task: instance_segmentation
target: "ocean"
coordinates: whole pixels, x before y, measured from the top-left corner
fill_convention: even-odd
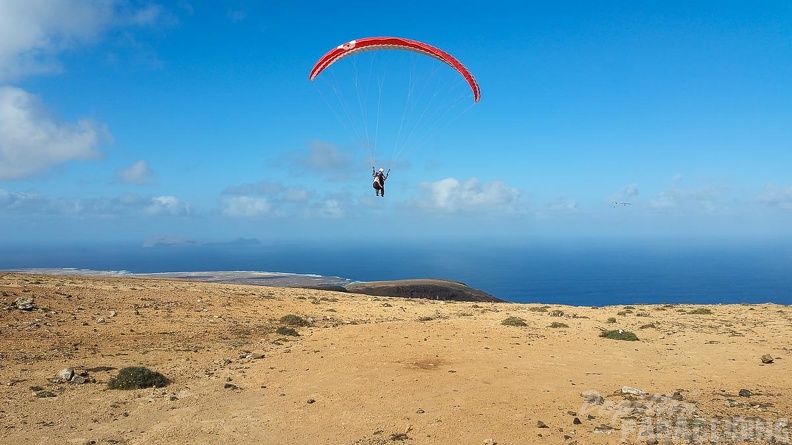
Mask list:
[[[792,244],[767,241],[750,243],[685,242],[659,242],[551,241],[518,243],[473,241],[367,243],[359,242],[268,242],[241,240],[232,243],[142,246],[127,244],[40,246],[0,246],[0,269],[61,268],[138,273],[233,271],[285,272],[310,276],[313,283],[326,278],[328,283],[425,278],[437,278],[458,281],[507,301],[586,306],[651,303],[765,303],[792,304]]]

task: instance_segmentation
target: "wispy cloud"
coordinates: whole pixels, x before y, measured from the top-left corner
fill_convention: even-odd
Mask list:
[[[31,192],[14,192],[0,189],[0,210],[9,215],[42,216],[74,215],[107,218],[126,218],[172,216],[186,216],[193,213],[190,205],[173,196],[143,196],[130,193],[111,198],[106,197],[77,199],[73,198],[51,198]]]
[[[727,211],[728,208],[724,201],[724,195],[728,188],[721,186],[709,186],[698,188],[683,188],[676,185],[666,190],[661,192],[649,201],[650,208],[654,210],[666,212],[701,213],[721,213]]]
[[[616,202],[621,203],[634,201],[639,195],[639,189],[638,185],[633,183],[625,186],[615,194],[611,195],[610,200],[612,202]]]
[[[288,186],[278,183],[265,180],[260,182],[232,186],[225,189],[220,200],[220,207],[223,214],[230,217],[252,218],[259,217],[293,217],[298,216],[308,218],[338,217],[344,214],[343,208],[354,199],[345,194],[339,194],[332,196],[319,197],[316,192],[301,186]]]
[[[69,161],[90,159],[98,156],[97,148],[101,142],[110,138],[104,125],[89,119],[84,119],[72,124],[60,123],[50,117],[38,98],[18,88],[12,87],[0,87],[0,179],[10,180],[22,178],[39,173],[61,163]]]
[[[221,199],[222,213],[231,217],[255,217],[270,214],[272,207],[266,198],[261,197],[239,196],[232,196]]]
[[[152,183],[154,180],[154,175],[145,161],[141,160],[126,168],[117,171],[116,174],[117,179],[122,182],[132,184],[138,184],[143,185]]]
[[[225,14],[232,23],[237,23],[242,21],[247,17],[247,13],[245,11],[241,10],[230,10]]]
[[[301,176],[311,175],[333,180],[345,179],[353,177],[360,166],[354,163],[353,159],[336,146],[320,141],[312,141],[306,149],[295,150],[284,153],[279,159],[275,161],[274,165],[287,167],[293,174]]]
[[[764,185],[764,187],[759,199],[762,204],[772,207],[788,210],[792,210],[792,186],[781,187],[770,184]]]
[[[166,16],[161,6],[150,4],[140,7],[130,6],[129,2],[122,0],[24,0],[26,1],[0,1],[0,81],[9,81],[32,75],[59,72],[62,68],[57,58],[58,54],[95,41],[109,28],[129,26],[150,26],[156,24]]]
[[[460,181],[455,178],[447,178],[436,182],[425,182],[420,184],[420,195],[418,199],[410,202],[409,205],[420,209],[445,213],[456,213],[490,211],[495,212],[513,212],[519,209],[519,199],[522,193],[519,189],[508,187],[502,181],[481,182],[476,178],[472,178],[465,181]]]

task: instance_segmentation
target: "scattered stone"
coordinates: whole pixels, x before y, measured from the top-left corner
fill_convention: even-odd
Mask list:
[[[645,397],[647,394],[646,392],[638,389],[626,386],[624,386],[621,390],[622,395],[623,394],[628,394],[637,396],[641,397]]]
[[[742,403],[735,400],[729,399],[728,398],[725,402],[725,405],[728,407],[734,407],[741,406],[742,404]]]
[[[68,381],[73,384],[83,384],[87,382],[88,382],[88,378],[85,376],[77,374],[76,374],[72,376],[72,378]]]
[[[614,428],[608,425],[603,424],[594,428],[594,433],[609,434],[614,430]]]
[[[117,312],[115,311],[109,311],[109,317],[111,317],[111,318],[116,316],[117,314]]]
[[[568,412],[567,410],[567,414],[572,416],[576,416],[578,414],[574,411],[569,410]]]
[[[766,354],[761,357],[761,359],[762,363],[766,364],[770,364],[774,362],[774,361],[773,357],[769,354]]]
[[[536,427],[539,428],[549,428],[543,421],[539,420],[538,420],[536,424]]]
[[[234,384],[230,383],[225,383],[223,387],[226,389],[235,390],[239,388]]]
[[[252,352],[249,356],[250,359],[256,360],[265,358],[265,357],[264,353],[260,352]]]
[[[584,398],[586,403],[593,404],[601,404],[604,402],[604,398],[602,396],[598,391],[594,390],[587,390],[580,394]]]
[[[419,414],[423,414],[426,412],[422,409],[420,408],[415,412]]]
[[[675,392],[674,392],[671,398],[674,400],[678,401],[682,401],[683,399],[681,392],[677,391]]]
[[[646,445],[657,445],[659,444],[659,440],[655,438],[649,438],[651,439],[647,439],[646,443],[648,444]]]
[[[746,389],[740,389],[739,394],[740,397],[749,397],[753,394],[752,393],[750,390]]]
[[[39,391],[34,393],[35,398],[52,398],[57,397],[57,395],[51,391],[43,390],[44,391]]]
[[[13,306],[20,310],[27,311],[32,311],[38,308],[35,303],[34,298],[30,297],[20,297],[15,300]]]
[[[497,445],[497,442],[493,439],[487,439],[483,441],[483,445]]]
[[[106,323],[106,320],[102,317],[100,317],[97,319],[97,323],[102,323],[100,324]]]
[[[73,368],[64,368],[58,372],[57,377],[63,381],[67,381],[66,382],[70,381],[75,374]]]
[[[312,398],[309,398],[307,401],[308,404],[312,404],[316,402],[316,400]]]
[[[577,417],[574,417],[573,422],[573,424],[577,425],[582,424],[581,420]]]

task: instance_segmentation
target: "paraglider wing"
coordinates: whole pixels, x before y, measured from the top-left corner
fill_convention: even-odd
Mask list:
[[[418,52],[442,61],[456,70],[464,77],[472,90],[475,102],[480,102],[480,91],[479,86],[472,74],[465,66],[449,53],[428,44],[413,40],[395,37],[370,37],[349,41],[331,50],[319,59],[311,71],[309,78],[312,81],[325,69],[340,59],[363,51],[378,50],[404,50]]]

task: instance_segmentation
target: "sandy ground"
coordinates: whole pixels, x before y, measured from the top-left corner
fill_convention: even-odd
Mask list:
[[[790,429],[784,420],[792,416],[792,309],[777,305],[647,305],[592,308],[532,304],[440,302],[311,290],[145,279],[1,274],[0,283],[0,429],[0,444],[534,444],[666,443],[730,443],[738,441],[789,443]],[[162,373],[173,382],[164,388],[108,390],[107,382],[126,366],[143,366]],[[299,337],[275,333],[285,315],[298,315],[311,325],[294,327]],[[67,366],[88,377],[87,384],[60,383],[53,377]],[[637,334],[639,342],[601,338],[601,329],[620,329]],[[13,306],[18,298],[33,298],[38,309],[23,311]],[[527,326],[502,325],[509,316],[522,318]],[[55,397],[36,397],[49,390]],[[761,362],[766,353],[774,362]]]

